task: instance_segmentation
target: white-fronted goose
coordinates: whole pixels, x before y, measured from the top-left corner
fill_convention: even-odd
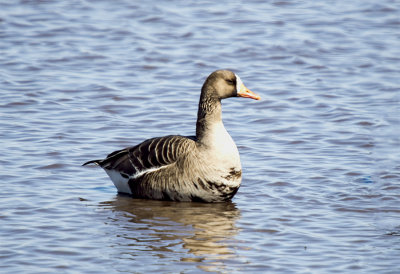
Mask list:
[[[196,136],[188,137],[173,135],[149,139],[138,145],[111,153],[105,159],[88,161],[84,165],[95,163],[104,169],[120,193],[126,193],[138,198],[161,200],[185,201],[220,202],[229,200],[236,194],[241,182],[241,166],[239,154],[235,144],[223,125],[221,111],[221,99],[232,97],[244,97],[259,100],[259,96],[247,89],[237,75],[230,71],[224,70],[217,70],[208,77],[202,87],[199,104],[196,128]]]

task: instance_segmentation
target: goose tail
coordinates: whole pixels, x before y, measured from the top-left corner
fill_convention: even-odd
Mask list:
[[[100,163],[104,160],[93,160],[86,162],[83,164],[81,165],[84,166],[91,164],[95,164],[99,166],[102,164]]]

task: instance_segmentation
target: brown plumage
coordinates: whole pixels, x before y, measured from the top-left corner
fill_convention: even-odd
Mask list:
[[[196,136],[188,137],[173,135],[149,139],[138,145],[111,153],[104,160],[92,160],[82,165],[95,163],[105,170],[119,191],[140,198],[162,200],[185,201],[219,202],[229,200],[236,194],[241,182],[241,167],[239,155],[235,144],[223,126],[221,114],[221,99],[232,97],[245,97],[259,100],[259,96],[253,93],[244,86],[239,77],[230,71],[220,70],[214,72],[208,77],[203,85],[199,102],[198,117],[196,125]]]

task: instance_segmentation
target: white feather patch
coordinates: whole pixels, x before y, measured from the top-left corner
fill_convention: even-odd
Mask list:
[[[237,81],[236,88],[237,92],[239,92],[241,88],[241,87],[243,84],[240,78],[237,74],[235,74],[236,78],[236,83]]]
[[[128,184],[129,179],[127,178],[122,177],[120,173],[114,170],[109,170],[105,169],[106,172],[114,184],[118,191],[119,192],[125,193],[132,194],[132,193]]]
[[[139,177],[147,173],[153,172],[167,167],[171,165],[172,164],[167,164],[169,165],[166,165],[158,167],[154,167],[147,169],[141,171],[131,176],[129,177],[133,179],[134,179]]]

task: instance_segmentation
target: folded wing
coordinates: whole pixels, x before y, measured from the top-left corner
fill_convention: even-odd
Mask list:
[[[171,164],[175,162],[188,151],[195,148],[195,137],[187,137],[176,135],[172,135],[170,136],[160,137],[149,139],[135,146],[116,151],[108,155],[106,159],[90,161],[85,164],[95,163],[107,170],[113,170],[119,172],[124,177],[134,177],[144,172]]]

